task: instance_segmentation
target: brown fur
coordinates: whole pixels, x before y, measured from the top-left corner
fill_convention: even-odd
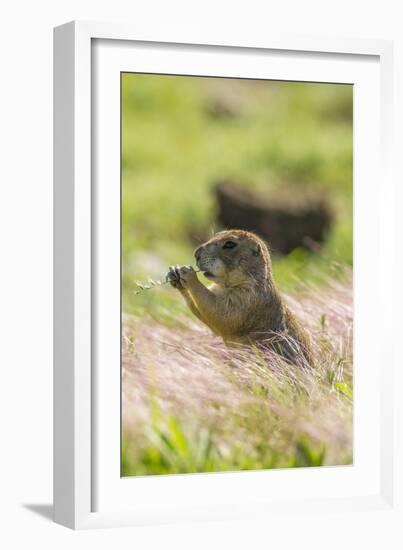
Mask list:
[[[231,230],[219,232],[196,250],[195,255],[197,265],[213,283],[208,288],[200,282],[192,266],[171,267],[167,277],[171,284],[181,292],[192,312],[216,334],[221,336],[226,343],[255,344],[261,347],[272,349],[289,361],[300,364],[313,364],[310,340],[309,336],[295,316],[286,305],[277,289],[273,278],[270,254],[266,244],[254,234],[243,230]],[[223,248],[229,241],[237,245],[232,248]]]

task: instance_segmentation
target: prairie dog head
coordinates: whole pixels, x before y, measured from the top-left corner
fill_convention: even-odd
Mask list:
[[[244,285],[253,285],[263,281],[271,274],[271,264],[269,252],[265,243],[258,237],[252,233],[241,230],[228,230],[219,232],[208,241],[197,248],[194,253],[197,265],[207,278],[218,284],[228,287],[234,287]]]

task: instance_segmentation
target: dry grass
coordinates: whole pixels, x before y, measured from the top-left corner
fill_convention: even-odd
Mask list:
[[[263,357],[261,352],[248,348],[228,349],[202,325],[187,317],[162,323],[147,317],[124,317],[122,351],[122,428],[123,432],[122,475],[135,475],[346,464],[352,461],[352,299],[351,278],[347,276],[343,283],[333,281],[321,289],[307,288],[286,299],[313,335],[318,366],[313,370],[298,369],[285,363],[277,356]]]

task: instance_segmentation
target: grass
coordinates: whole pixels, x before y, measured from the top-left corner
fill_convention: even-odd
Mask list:
[[[123,74],[122,79],[122,303],[123,307],[122,378],[122,476],[349,464],[352,460],[352,302],[351,273],[353,260],[352,227],[352,87],[348,85],[272,82],[155,75]],[[308,189],[326,195],[337,218],[328,240],[317,254],[298,248],[286,257],[273,258],[275,281],[313,335],[318,362],[314,371],[295,370],[272,355],[267,362],[256,351],[244,349],[230,351],[194,318],[176,291],[166,284],[137,294],[136,281],[163,279],[169,264],[192,264],[192,234],[203,236],[216,230],[213,188],[215,181],[226,177],[235,179],[265,194],[285,188],[290,196]]]
[[[289,303],[314,335],[317,363],[315,370],[297,370],[272,354],[267,362],[259,352],[248,349],[229,350],[205,328],[188,318],[172,319],[171,325],[145,317],[125,316],[123,346],[123,429],[122,476],[298,467],[350,464],[352,460],[352,397],[353,393],[351,337],[352,321],[351,283],[348,278],[342,283],[331,283],[327,287],[307,289],[297,296],[288,296]]]

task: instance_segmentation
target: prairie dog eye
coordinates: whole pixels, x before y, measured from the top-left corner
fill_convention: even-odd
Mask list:
[[[226,241],[223,246],[224,249],[232,249],[236,247],[237,245],[237,243],[233,241]]]

